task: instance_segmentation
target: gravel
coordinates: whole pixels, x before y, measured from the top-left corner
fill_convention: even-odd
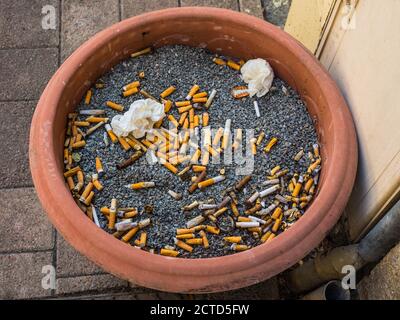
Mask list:
[[[168,98],[174,101],[184,100],[193,84],[198,84],[203,92],[217,89],[217,94],[211,106],[207,111],[210,115],[210,124],[213,129],[223,127],[227,118],[232,120],[232,129],[254,129],[255,138],[263,130],[266,135],[255,157],[252,179],[243,192],[238,194],[240,212],[244,211],[244,200],[256,190],[262,190],[261,182],[266,180],[269,170],[278,165],[289,170],[286,181],[295,173],[305,172],[310,163],[306,155],[298,162],[293,160],[294,155],[303,147],[306,153],[312,150],[312,145],[318,141],[313,122],[304,104],[296,93],[280,79],[275,78],[272,90],[262,98],[257,98],[262,117],[257,118],[253,106],[253,97],[236,100],[229,93],[234,86],[245,85],[240,77],[240,73],[224,66],[218,66],[212,62],[213,55],[203,49],[183,46],[168,46],[157,49],[154,53],[122,61],[99,79],[107,85],[102,89],[93,88],[93,95],[89,106],[84,104],[84,98],[80,103],[77,109],[105,109],[108,118],[120,113],[105,106],[107,100],[122,104],[127,111],[133,101],[143,98],[139,93],[126,98],[122,97],[121,92],[123,86],[138,79],[138,73],[144,70],[145,78],[140,80],[142,88],[156,97],[166,88],[173,84],[178,89]],[[243,166],[234,162],[230,164],[209,164],[207,177],[218,176],[220,169],[225,168],[226,180],[202,191],[198,190],[191,195],[187,192],[191,181],[183,181],[159,164],[150,165],[145,157],[140,158],[135,164],[123,170],[116,170],[116,164],[132,155],[132,150],[124,151],[118,142],[106,147],[103,140],[104,129],[102,127],[86,138],[86,147],[73,152],[80,154],[79,164],[88,180],[95,171],[95,156],[102,158],[105,174],[99,179],[105,188],[94,196],[93,204],[98,210],[103,206],[109,207],[112,198],[117,198],[119,207],[138,207],[140,214],[134,221],[150,217],[152,224],[144,230],[148,233],[146,250],[153,248],[157,253],[165,245],[173,245],[173,240],[177,228],[183,228],[188,220],[199,214],[200,210],[196,209],[190,212],[182,212],[181,207],[194,201],[213,198],[217,204],[222,200],[224,190],[232,185],[243,177],[237,174]],[[195,245],[192,254],[179,249],[180,257],[199,258],[227,255],[232,253],[228,245],[223,243],[222,236],[241,235],[245,243],[251,246],[257,245],[258,241],[246,230],[233,230],[214,235],[207,233],[210,244],[208,249]],[[125,185],[141,181],[153,181],[157,184],[155,188],[140,190],[130,190]],[[218,218],[224,230],[228,229],[231,222],[228,215],[233,214],[229,211]],[[262,150],[272,137],[278,137],[278,142],[268,155]],[[167,193],[170,189],[183,194],[182,200],[177,201]],[[145,205],[154,205],[154,212],[150,214],[142,213]],[[108,233],[106,218],[99,214],[102,227]],[[272,202],[273,195],[264,199],[267,206]],[[171,113],[179,120],[179,116],[174,106]],[[248,141],[245,134],[242,141]],[[80,121],[86,116],[79,116]],[[195,113],[201,115],[202,110]]]

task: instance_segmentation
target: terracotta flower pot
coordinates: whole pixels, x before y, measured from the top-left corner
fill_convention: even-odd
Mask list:
[[[188,7],[163,10],[145,14],[122,21],[102,31],[85,43],[66,60],[49,82],[39,101],[32,121],[30,137],[30,165],[34,183],[40,200],[51,221],[66,240],[79,251],[110,273],[139,285],[166,291],[195,293],[224,291],[251,285],[276,275],[294,264],[319,244],[341,215],[353,186],[357,163],[357,150],[356,137],[351,115],[345,102],[334,82],[315,58],[300,44],[290,36],[271,24],[245,14],[216,8],[192,8]],[[315,118],[320,141],[323,164],[318,195],[303,217],[293,226],[270,243],[261,245],[247,251],[228,256],[203,259],[187,259],[166,257],[141,251],[116,239],[99,228],[85,216],[75,203],[63,179],[63,146],[67,112],[72,112],[86,91],[96,79],[131,53],[149,46],[180,44],[205,47],[215,52],[247,59],[258,57],[268,59],[277,75],[297,90],[304,100],[311,115]]]

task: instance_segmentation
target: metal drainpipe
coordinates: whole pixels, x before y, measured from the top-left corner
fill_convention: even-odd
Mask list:
[[[343,288],[340,281],[336,280],[334,280],[329,282],[317,289],[307,294],[302,297],[302,300],[350,300],[350,291]]]
[[[379,261],[400,239],[400,201],[398,201],[364,238],[357,244],[339,247],[335,248],[326,254],[308,261],[301,266],[288,273],[287,278],[290,288],[296,293],[305,292],[316,288],[322,284],[334,279],[339,280],[345,275],[341,272],[344,265],[353,265],[357,271],[368,263]]]

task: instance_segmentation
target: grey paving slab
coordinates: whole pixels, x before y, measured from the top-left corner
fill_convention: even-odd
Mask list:
[[[61,295],[73,294],[85,292],[90,291],[114,290],[127,287],[127,282],[113,276],[109,274],[102,274],[100,275],[80,276],[76,277],[58,278],[57,283],[56,294]]]
[[[51,295],[51,289],[43,289],[42,284],[42,280],[45,275],[42,271],[43,266],[51,265],[52,261],[52,252],[37,252],[35,253],[3,254],[0,254],[0,299],[22,299],[46,297]]]
[[[147,12],[162,9],[173,7],[178,7],[179,5],[178,0],[164,0],[160,1],[138,0],[121,0],[121,11],[122,19],[124,19]]]
[[[63,239],[61,235],[58,232],[57,237],[57,276],[73,276],[90,275],[102,273],[106,273],[102,269],[89,260],[77,251]]]
[[[0,127],[1,146],[0,161],[0,188],[20,187],[31,186],[32,182],[29,166],[28,154],[29,140],[29,129],[34,109],[36,105],[36,101],[19,101],[15,102],[0,102],[0,112],[1,116]]]
[[[93,35],[107,27],[119,21],[119,0],[104,0],[100,1],[84,0],[68,0],[62,2],[61,53],[61,60],[63,61],[76,49]]]
[[[376,265],[369,275],[363,278],[357,286],[360,299],[365,300],[400,300],[400,244],[398,244]]]
[[[13,48],[50,47],[58,46],[59,40],[59,0],[20,0],[16,1],[0,0],[0,28],[1,32],[0,43],[0,48]]]
[[[39,49],[14,49],[0,50],[0,68],[1,72],[0,83],[0,100],[35,100],[39,98],[48,81],[57,69],[58,63],[58,48],[41,48]]]
[[[237,0],[181,0],[181,6],[206,6],[224,8],[228,9],[237,10],[239,9]]]
[[[0,190],[0,206],[1,210],[0,225],[0,233],[1,237],[0,246],[0,252],[11,252],[37,250],[48,250],[52,249],[54,245],[53,232],[53,228],[42,209],[35,192],[33,188],[19,188],[15,189],[4,189]]]

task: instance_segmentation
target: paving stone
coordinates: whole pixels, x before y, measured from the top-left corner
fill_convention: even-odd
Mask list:
[[[42,48],[40,49],[14,49],[0,50],[0,68],[1,72],[0,83],[0,100],[37,100],[40,96],[46,84],[56,70],[58,65],[58,48]]]
[[[58,26],[59,20],[59,0],[20,0],[16,1],[0,0],[0,28],[1,32],[0,43],[0,48],[12,48],[21,47],[25,48],[34,47],[50,47],[58,46],[59,40],[59,30]],[[47,23],[46,15],[48,11],[42,14],[42,8],[46,9],[45,5],[51,6],[54,14],[55,22],[54,29],[44,29],[42,26],[42,18]]]
[[[81,276],[74,277],[58,278],[57,281],[56,294],[62,295],[78,293],[88,291],[94,291],[109,290],[123,288],[127,288],[127,282],[115,277],[110,274],[103,274],[99,275]]]
[[[224,8],[228,9],[237,10],[239,9],[237,0],[181,0],[181,6],[206,6]]]
[[[400,244],[398,244],[378,263],[370,273],[369,276],[364,277],[357,286],[360,299],[365,300],[400,300]]]
[[[88,259],[77,251],[63,239],[61,235],[58,232],[57,237],[57,276],[73,276],[90,275],[102,273],[106,273],[102,269]]]
[[[43,211],[33,188],[19,188],[17,189],[4,189],[0,190],[0,203],[1,213],[0,234],[2,239],[0,242],[0,252],[10,252],[34,250],[48,250],[53,248],[54,243],[52,226]]]
[[[178,0],[166,0],[160,1],[138,0],[121,0],[121,11],[122,19],[125,19],[143,13],[167,8],[172,7],[178,7],[179,5]]]
[[[21,299],[45,297],[51,295],[51,289],[46,290],[41,287],[42,279],[45,275],[42,271],[42,266],[51,265],[52,261],[52,252],[37,252],[35,253],[4,254],[0,254],[0,299]]]
[[[239,0],[239,7],[240,11],[257,17],[263,19],[263,9],[261,5],[261,1],[259,0]]]
[[[2,139],[2,150],[0,154],[0,184],[1,188],[19,187],[32,186],[32,181],[29,166],[28,150],[29,146],[29,129],[34,109],[36,105],[36,101],[20,101],[16,102],[0,102],[0,112],[1,116],[0,129]]]
[[[119,0],[104,0],[100,1],[84,0],[69,0],[62,2],[62,13],[61,44],[61,58],[63,62],[71,53],[92,36],[107,27],[119,21]]]

